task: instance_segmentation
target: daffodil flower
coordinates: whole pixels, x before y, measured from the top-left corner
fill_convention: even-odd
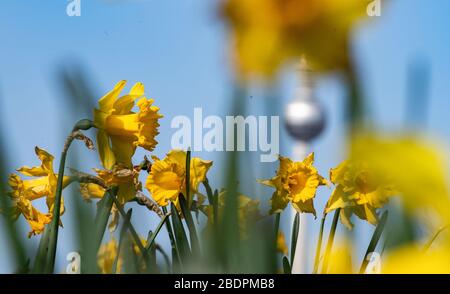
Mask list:
[[[314,159],[314,153],[311,153],[305,158],[303,162],[294,162],[288,158],[280,156],[279,159],[279,168],[275,176],[268,180],[263,180],[259,183],[275,188],[276,190],[273,194],[271,200],[271,209],[270,213],[278,213],[285,209],[285,208],[290,201],[294,208],[300,212],[316,214],[313,202],[317,189],[321,185],[328,185],[327,181],[321,176],[313,165]]]
[[[102,274],[110,274],[113,272],[113,268],[116,257],[118,253],[118,243],[113,237],[108,243],[102,244],[98,251],[97,258],[97,264]],[[117,263],[117,268],[116,273],[120,274],[123,264],[123,258],[119,256]]]
[[[388,252],[382,262],[381,272],[387,274],[450,274],[450,269],[450,248],[447,244],[438,246],[429,250],[425,250],[416,244],[408,244]]]
[[[416,136],[408,135],[398,135],[394,136],[372,133],[356,134],[351,140],[351,157],[353,161],[364,161],[369,164],[374,176],[384,184],[393,183],[407,211],[413,214],[420,213],[425,211],[433,213],[442,226],[450,223],[450,189],[447,177],[446,159],[442,150],[438,147]]]
[[[161,206],[166,206],[171,201],[177,204],[179,193],[183,194],[186,198],[190,196],[186,194],[186,160],[187,152],[180,150],[171,150],[163,160],[153,157],[154,161],[146,181],[146,187],[150,192],[154,200]],[[191,159],[190,166],[190,190],[192,194],[197,193],[199,184],[205,180],[207,172],[212,165],[212,161],[203,160],[195,157]]]
[[[111,170],[116,163],[131,167],[131,159],[135,151],[137,146],[139,146],[149,151],[153,150],[158,142],[154,138],[159,134],[158,129],[159,125],[158,120],[163,116],[158,113],[159,108],[153,105],[154,100],[145,98],[144,95],[144,85],[140,83],[135,84],[127,95],[120,97],[119,96],[127,81],[120,81],[112,90],[99,100],[99,108],[94,110],[94,123],[98,129],[97,138],[98,149],[102,164],[106,169]],[[136,113],[132,111],[136,100],[139,111]]]
[[[320,70],[332,70],[341,69],[347,66],[349,53],[349,41],[351,33],[357,22],[366,16],[366,2],[359,0],[290,0],[286,1],[274,0],[226,0],[223,6],[223,15],[231,28],[234,55],[239,72],[244,75],[271,76],[287,61],[304,57],[316,68]]]
[[[365,220],[374,225],[378,222],[377,209],[382,207],[388,202],[389,198],[397,193],[394,189],[392,185],[382,180],[373,173],[366,162],[356,162],[344,161],[338,166],[330,170],[330,179],[336,186],[325,208],[325,213],[328,213],[338,208],[341,208],[340,215],[341,222],[348,228],[354,227],[350,220],[352,214],[356,214],[360,219]]]
[[[18,174],[10,174],[8,183],[11,189],[9,195],[13,202],[16,217],[22,214],[32,228],[29,236],[42,233],[44,226],[51,221],[55,198],[55,194],[57,183],[57,176],[53,170],[53,163],[54,157],[43,149],[35,146],[35,152],[42,165],[35,167],[29,167],[25,166],[16,170],[21,174],[33,178],[29,179],[22,179]],[[41,213],[33,206],[31,201],[45,197],[48,210],[47,214]],[[71,181],[70,177],[65,176],[63,180],[63,188],[67,186]],[[65,210],[63,201],[61,207],[61,216]]]
[[[125,253],[122,250],[120,253],[118,247],[119,245],[115,238],[111,238],[108,242],[101,245],[98,252],[97,257],[97,264],[102,274],[109,274],[113,273],[113,269],[114,263],[118,254],[116,269],[116,273],[119,274],[122,272],[122,268],[124,264]],[[136,256],[141,256],[141,252],[138,247],[134,242],[133,245],[133,250]],[[141,237],[140,236],[141,243],[142,241],[143,246],[146,246],[147,240]],[[143,263],[141,269],[145,271],[145,263]]]

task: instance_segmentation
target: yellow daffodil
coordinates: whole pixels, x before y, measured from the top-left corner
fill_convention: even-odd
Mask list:
[[[329,257],[329,264],[326,273],[331,274],[352,274],[356,273],[356,272],[353,266],[352,259],[352,248],[350,244],[347,240],[343,240],[334,245]]]
[[[282,254],[286,256],[287,256],[288,252],[288,247],[287,247],[285,238],[283,233],[281,231],[278,233],[277,240],[277,251]]]
[[[113,267],[116,257],[118,253],[118,245],[116,240],[113,237],[108,243],[102,244],[100,248],[97,255],[97,264],[102,274],[111,274],[113,271]],[[117,268],[116,273],[120,273],[122,268],[123,263],[123,259],[120,255],[117,262]]]
[[[107,169],[111,170],[116,163],[131,167],[131,159],[137,146],[139,146],[149,151],[153,150],[157,144],[155,137],[158,135],[159,119],[163,116],[158,113],[159,107],[152,105],[155,100],[144,97],[144,85],[140,83],[135,84],[127,95],[120,97],[119,96],[127,81],[120,81],[113,89],[99,100],[99,108],[94,110],[94,121],[98,131],[97,138],[98,148],[102,164]],[[136,113],[132,111],[136,100],[139,111]]]
[[[365,162],[355,162],[345,161],[335,168],[330,170],[330,180],[336,187],[326,205],[325,213],[328,213],[338,208],[341,208],[340,214],[340,218],[343,224],[349,228],[353,227],[350,218],[352,214],[356,214],[359,218],[367,221],[372,224],[376,224],[378,220],[376,209],[383,207],[388,201],[389,197],[394,196],[396,192],[391,185],[377,177]]]
[[[110,241],[100,246],[97,256],[97,264],[102,274],[112,274],[113,270],[114,263],[118,253],[118,242],[112,237]],[[120,274],[122,272],[122,268],[124,263],[123,248],[117,260],[116,274]],[[134,242],[132,247],[134,252],[137,256],[141,256],[141,253],[137,245]],[[144,238],[140,237],[141,242],[145,247],[147,242]],[[145,264],[144,262],[142,270],[145,270]]]
[[[283,210],[289,202],[292,202],[293,207],[300,212],[316,214],[313,202],[318,186],[323,185],[327,185],[327,181],[321,176],[313,165],[314,159],[314,153],[311,153],[305,158],[303,162],[294,162],[288,158],[280,156],[279,159],[280,164],[276,176],[268,180],[259,181],[263,184],[272,187],[276,189],[271,199],[271,209],[270,213],[277,213]]]
[[[370,134],[356,135],[353,139],[351,146],[352,156],[353,160],[363,160],[370,165],[374,177],[381,181],[388,179],[395,187],[401,197],[402,201],[405,205],[407,210],[413,213],[425,211],[434,213],[440,220],[440,225],[446,225],[450,223],[450,203],[448,181],[447,183],[448,172],[446,169],[446,160],[439,149],[424,141],[411,136],[398,136],[392,137],[384,135]]]
[[[414,244],[407,245],[387,253],[385,258],[383,258],[381,268],[382,273],[391,274],[450,274],[450,248],[445,246],[441,246],[435,249],[426,250],[425,249]]]
[[[35,167],[29,167],[25,166],[16,170],[22,175],[35,178],[27,179],[23,179],[16,174],[10,174],[8,183],[11,189],[9,195],[13,202],[16,217],[22,214],[31,227],[31,231],[28,236],[41,234],[45,225],[51,221],[53,211],[57,181],[57,176],[53,170],[53,163],[54,157],[43,149],[35,147],[35,152],[42,165]],[[41,213],[33,206],[31,201],[45,197],[48,210],[47,214]],[[70,177],[64,177],[63,182],[63,188],[67,186],[71,181]],[[64,201],[61,204],[61,216],[64,212]]]
[[[299,58],[303,56],[318,69],[331,70],[342,68],[347,65],[349,53],[349,41],[352,30],[357,21],[366,16],[366,2],[358,0],[225,0],[222,11],[224,16],[231,27],[232,37],[236,61],[239,71],[245,75],[252,74],[270,76],[284,63],[294,58]]]
[[[150,192],[154,200],[161,206],[166,206],[171,201],[175,203],[178,201],[178,197],[181,192],[186,198],[186,185],[185,181],[186,175],[186,152],[181,150],[171,150],[163,160],[153,157],[155,161],[152,165],[149,175],[146,182],[146,187]],[[193,157],[191,160],[190,165],[190,192],[193,194],[197,193],[199,184],[205,180],[208,171],[212,164],[212,161],[208,161]]]
[[[112,170],[108,170],[94,169],[98,176],[104,183],[107,187],[118,186],[118,191],[117,196],[120,203],[122,204],[131,200],[136,196],[136,191],[141,189],[139,179],[138,181],[139,173],[139,168],[130,169],[126,167],[119,165],[115,165]],[[89,200],[92,198],[102,198],[106,190],[102,187],[94,183],[80,183],[81,191],[82,195],[85,200]]]

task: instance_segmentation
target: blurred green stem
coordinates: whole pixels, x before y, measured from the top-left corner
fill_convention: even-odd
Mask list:
[[[280,213],[276,213],[275,218],[275,240],[277,240],[278,236],[279,229],[280,223],[280,219],[281,215]]]
[[[333,219],[332,225],[331,227],[329,236],[326,250],[322,267],[322,273],[326,274],[328,270],[328,266],[330,255],[331,253],[334,240],[340,213],[341,208],[337,208],[335,212]]]
[[[327,214],[325,213],[324,213],[321,220],[321,224],[320,229],[319,236],[317,244],[315,258],[314,263],[313,274],[317,274],[319,266],[320,255],[321,251],[323,236],[325,222]]]
[[[426,251],[430,248],[433,243],[441,233],[445,230],[449,228],[448,224],[447,226],[441,227],[432,237],[425,245],[423,249],[425,251]]]
[[[361,94],[361,90],[359,85],[357,72],[353,62],[351,61],[351,57],[349,57],[349,61],[346,67],[344,72],[346,76],[348,87],[347,112],[347,121],[350,132],[355,131],[356,127],[362,127],[359,125],[363,122],[364,116],[364,110],[363,99]]]

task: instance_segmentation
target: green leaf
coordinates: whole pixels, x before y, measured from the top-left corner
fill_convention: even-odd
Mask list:
[[[195,256],[199,256],[200,250],[199,242],[197,236],[195,225],[193,220],[192,215],[188,207],[188,205],[183,195],[181,193],[179,196],[179,201],[183,215],[188,227],[190,237],[192,252]]]
[[[175,241],[180,255],[181,261],[185,261],[186,259],[190,254],[190,249],[188,240],[178,212],[174,204],[172,202],[171,204],[171,217],[173,226]]]
[[[43,273],[45,268],[45,265],[47,254],[49,239],[49,231],[48,226],[46,226],[40,240],[38,250],[35,258],[35,262],[32,271],[32,273],[36,274]]]
[[[129,209],[126,214],[120,233],[119,241],[117,251],[112,268],[112,274],[116,274],[118,269],[117,267],[121,251],[125,237],[126,232],[128,229],[128,225],[130,222],[132,214],[132,209]]]
[[[170,214],[165,214],[158,225],[155,231],[150,235],[149,236],[146,246],[146,250],[149,250],[154,243],[156,238],[160,231],[162,227],[165,223]]]
[[[291,274],[291,266],[287,257],[285,256],[283,256],[283,268],[284,274]]]
[[[113,187],[105,192],[103,197],[98,203],[97,209],[97,213],[95,218],[96,236],[96,247],[97,251],[101,244],[107,225],[111,212],[113,206],[114,200],[113,200],[116,196],[119,187]]]
[[[173,269],[176,268],[181,267],[181,260],[180,253],[177,246],[174,235],[171,222],[168,218],[165,223],[166,225],[166,229],[168,233],[170,241],[171,246],[172,262],[172,271],[173,273]],[[168,213],[167,208],[163,205],[162,209],[165,215],[169,214]]]

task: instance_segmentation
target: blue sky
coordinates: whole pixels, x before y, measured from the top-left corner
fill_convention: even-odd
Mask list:
[[[230,108],[233,79],[227,57],[227,37],[225,28],[217,17],[217,0],[152,0],[118,1],[82,0],[82,16],[69,18],[66,14],[67,0],[3,0],[0,6],[0,118],[10,170],[23,165],[34,165],[38,163],[33,152],[35,144],[56,155],[60,153],[64,135],[75,119],[67,113],[67,106],[58,75],[61,68],[83,67],[96,97],[100,97],[122,79],[128,80],[130,84],[139,81],[145,83],[147,95],[154,98],[165,117],[161,122],[159,141],[155,154],[162,156],[170,149],[170,138],[174,131],[170,127],[170,119],[178,114],[192,116],[194,107],[202,107],[204,115],[225,115]],[[407,75],[409,66],[420,60],[429,65],[430,75],[428,132],[446,142],[450,134],[450,126],[447,113],[450,108],[450,94],[449,21],[450,0],[393,0],[383,4],[381,17],[374,18],[355,33],[354,40],[355,56],[372,116],[380,127],[392,130],[400,129],[404,121],[407,90]],[[344,89],[338,78],[332,75],[321,79],[316,96],[325,106],[328,118],[327,127],[322,136],[311,147],[316,153],[317,166],[322,174],[327,174],[329,168],[339,163],[344,153],[342,137],[344,133],[343,114]],[[251,99],[247,96],[248,114],[257,115],[264,113],[261,105],[271,99],[280,112],[293,93],[295,82],[291,69],[286,69],[281,75],[278,86],[270,99],[259,89],[252,90]],[[66,225],[60,236],[63,245],[58,250],[58,269],[63,271],[66,253],[77,249],[72,235],[73,225],[70,207],[62,218]],[[214,160],[215,164],[210,176],[214,185],[220,186],[224,154],[203,152],[195,155]],[[0,272],[11,271],[6,239],[0,234]],[[272,163],[251,166],[253,178],[270,176],[276,168]],[[142,234],[155,225],[156,220],[141,210],[135,212],[134,217],[140,220]],[[80,149],[86,160],[85,170],[99,166],[98,158],[93,153]],[[270,189],[258,188],[242,192],[249,194],[255,193],[260,197],[264,207],[271,194]],[[281,152],[288,155],[292,142],[283,130],[281,137]],[[372,228],[360,221],[356,225],[363,235],[360,243],[365,244]],[[330,191],[324,190],[318,193],[316,206],[320,212]],[[317,220],[311,228],[311,240],[315,240],[319,224]],[[135,158],[141,158],[146,153],[139,151]],[[26,243],[35,244],[38,239],[34,239]],[[161,243],[168,241],[161,235]]]

